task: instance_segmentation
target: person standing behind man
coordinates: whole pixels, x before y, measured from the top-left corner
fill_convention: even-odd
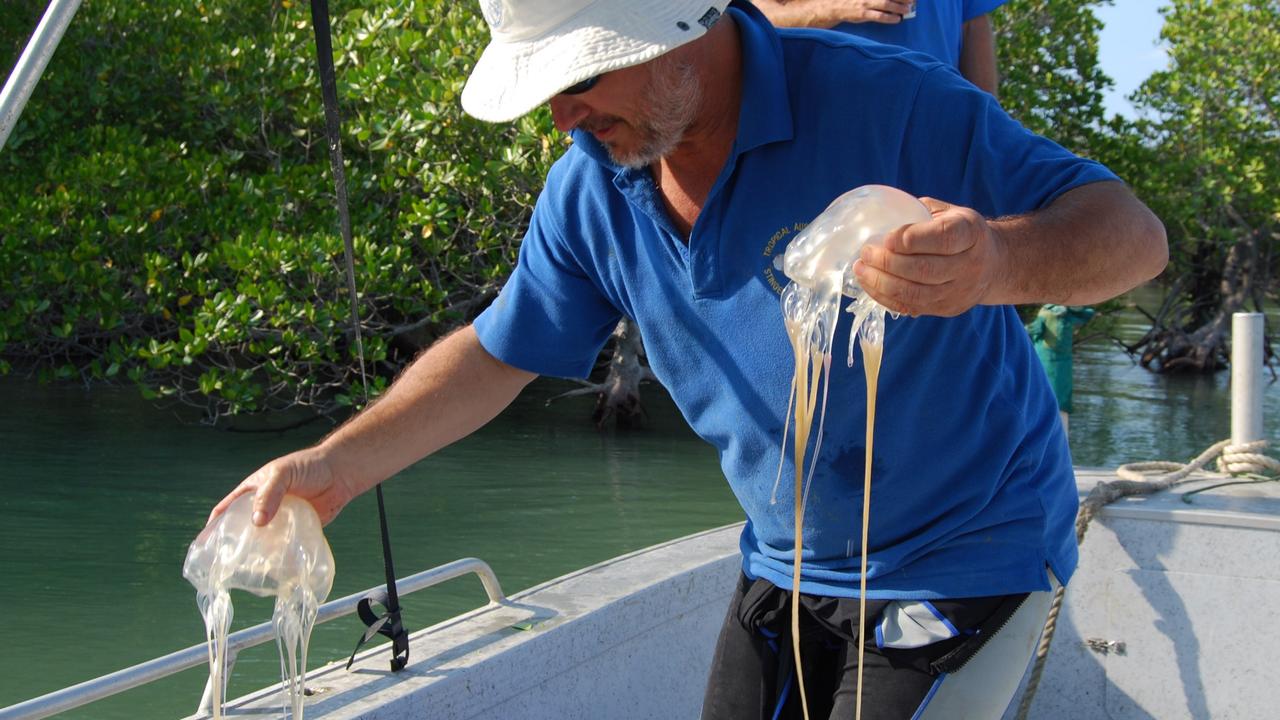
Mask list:
[[[827,28],[922,52],[954,67],[970,82],[993,96],[997,95],[998,79],[994,34],[988,15],[1007,0],[845,0],[753,0],[755,5],[777,26]]]

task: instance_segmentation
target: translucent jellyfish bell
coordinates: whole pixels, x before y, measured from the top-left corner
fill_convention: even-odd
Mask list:
[[[855,337],[861,336],[864,340],[878,345],[883,343],[884,317],[886,310],[867,295],[858,284],[851,268],[865,244],[882,245],[886,234],[901,226],[931,220],[931,215],[925,206],[908,193],[884,185],[865,185],[847,192],[837,198],[791,242],[783,256],[782,269],[792,282],[812,289],[817,303],[830,303],[841,294],[854,299],[848,310],[855,315],[851,334],[849,361],[852,365],[852,346]]]
[[[864,244],[882,245],[885,234],[901,226],[929,220],[931,215],[925,206],[908,193],[884,185],[864,185],[847,192],[837,198],[789,244],[783,258],[783,270],[792,281],[810,287],[817,287],[826,275],[834,274],[842,277],[858,257]],[[845,294],[854,297],[858,289],[855,281],[850,287],[846,283]]]
[[[241,589],[263,597],[286,595],[295,588],[304,587],[318,597],[327,597],[334,578],[334,562],[318,516],[308,501],[286,494],[276,516],[264,528],[252,525],[252,495],[246,494],[238,498],[218,520],[205,528],[190,545],[182,573],[198,589],[221,586],[226,589]]]
[[[276,599],[272,620],[281,655],[282,682],[290,697],[295,720],[301,720],[307,646],[319,605],[328,597],[334,578],[334,560],[316,512],[306,500],[286,495],[276,516],[264,528],[252,525],[252,495],[246,494],[237,499],[216,521],[205,528],[190,545],[182,572],[196,589],[198,606],[204,619],[209,645],[214,716],[219,718],[227,679],[226,639],[233,613],[229,591],[237,589]]]

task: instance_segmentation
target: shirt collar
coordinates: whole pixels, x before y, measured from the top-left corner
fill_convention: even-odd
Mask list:
[[[752,4],[743,0],[734,0],[728,10],[737,23],[742,49],[742,97],[734,149],[735,156],[773,142],[789,140],[793,137],[793,127],[784,61],[778,34],[768,19]],[[597,162],[616,171],[624,169],[611,161],[605,148],[588,132],[576,128],[570,133],[575,145]]]
[[[773,142],[793,139],[793,126],[784,59],[777,31],[766,17],[751,3],[740,0],[734,0],[729,9],[738,25],[742,48],[742,96],[735,149],[736,155]]]

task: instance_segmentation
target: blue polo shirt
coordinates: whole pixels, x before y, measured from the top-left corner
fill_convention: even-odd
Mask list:
[[[668,218],[649,171],[616,167],[589,134],[575,133],[573,146],[551,169],[522,244],[517,267],[497,299],[474,323],[486,350],[511,365],[539,374],[585,378],[617,320],[625,313],[640,325],[650,365],[695,431],[718,450],[722,469],[748,518],[741,540],[745,573],[790,587],[793,545],[792,466],[784,457],[782,489],[772,501],[794,363],[778,302],[786,280],[772,264],[791,239],[838,194],[863,184],[881,183],[975,208],[990,218],[1044,207],[1069,188],[1115,176],[1026,131],[951,69],[908,52],[827,31],[775,30],[753,7],[735,4],[730,10],[743,40],[743,94],[736,142],[686,243]],[[1014,308],[988,305],[954,318],[904,318],[888,321],[879,392],[869,543],[868,596],[878,598],[965,597],[1048,589],[1046,563],[1065,583],[1077,560],[1073,528],[1077,497],[1070,460],[1053,396]],[[826,430],[804,525],[802,590],[818,594],[853,597],[858,590],[866,394],[861,361],[847,369],[842,357],[833,362]],[[847,344],[848,320],[844,315],[834,347]]]
[[[838,24],[834,29],[883,43],[895,45],[925,53],[958,69],[962,44],[962,23],[989,13],[1003,4],[1007,0],[920,0],[917,4],[916,16],[896,24],[886,24],[871,22]]]

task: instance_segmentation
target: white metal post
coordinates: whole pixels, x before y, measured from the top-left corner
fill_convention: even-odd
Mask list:
[[[1231,416],[1232,420],[1231,435],[1232,444],[1237,446],[1263,439],[1262,394],[1264,319],[1262,313],[1234,313],[1232,329],[1231,387],[1232,401]]]
[[[81,0],[52,0],[45,13],[0,93],[0,149],[2,149],[50,59],[57,47],[65,30],[81,4]]]

